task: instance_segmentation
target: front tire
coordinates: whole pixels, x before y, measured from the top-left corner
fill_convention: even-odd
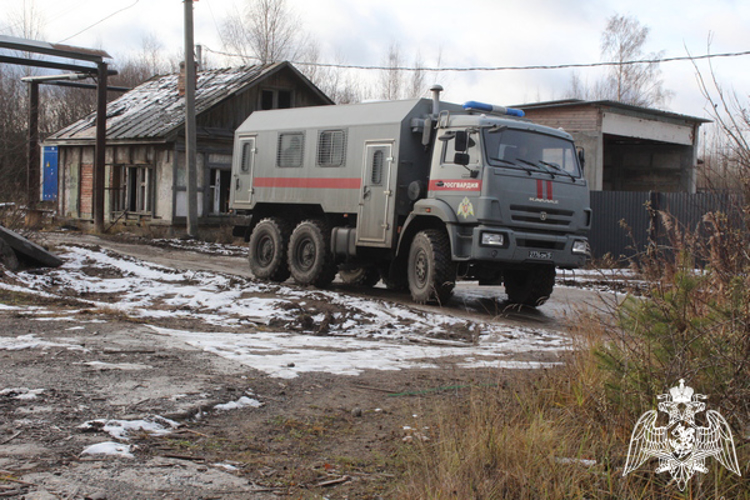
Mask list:
[[[324,221],[318,220],[307,220],[300,223],[293,231],[289,242],[288,259],[291,275],[299,285],[313,285],[319,287],[325,287],[332,282],[336,274],[337,270],[334,264],[330,250],[330,229]]]
[[[287,248],[291,232],[290,224],[283,219],[276,217],[263,219],[254,227],[249,240],[249,265],[254,276],[259,279],[277,282],[282,282],[289,278],[290,272],[287,260]]]
[[[549,298],[553,290],[555,282],[556,270],[554,266],[540,266],[529,270],[520,270],[506,271],[504,274],[504,282],[507,295],[510,303],[534,307],[542,306]]]
[[[407,272],[409,288],[413,300],[418,303],[425,303],[434,301],[443,305],[451,296],[456,282],[456,266],[451,259],[450,242],[447,235],[443,231],[431,229],[417,233],[410,247]]]

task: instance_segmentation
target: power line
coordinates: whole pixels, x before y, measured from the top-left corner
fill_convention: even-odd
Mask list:
[[[217,34],[222,44],[224,44],[224,40],[221,31],[219,27],[215,16],[211,5],[211,1],[207,0],[206,3],[207,4],[217,32]]]
[[[66,38],[59,41],[58,43],[61,43],[71,39],[98,25],[107,20],[122,12],[131,8],[138,4],[140,0],[135,0],[135,2],[128,6],[116,11],[102,19],[93,24],[74,34]]]
[[[750,55],[750,51],[735,52],[714,54],[707,54],[696,56],[681,56],[623,61],[613,61],[590,63],[575,63],[552,65],[499,66],[440,67],[427,67],[419,66],[415,67],[399,66],[392,67],[379,65],[357,65],[296,61],[289,61],[295,65],[343,69],[368,70],[401,71],[450,72],[469,72],[480,71],[484,72],[501,71],[546,70],[604,67],[611,66],[625,66],[643,64],[655,64],[682,61],[693,61],[718,58],[736,57]],[[214,50],[204,45],[207,51],[223,56],[259,60],[258,58]]]

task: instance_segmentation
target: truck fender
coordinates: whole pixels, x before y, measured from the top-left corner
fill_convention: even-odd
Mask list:
[[[416,232],[423,229],[430,228],[445,227],[452,224],[458,223],[458,219],[451,206],[442,200],[428,199],[421,199],[415,203],[412,211],[407,218],[400,232],[400,237],[396,251],[396,255],[401,255],[402,247],[405,241],[410,241]],[[451,248],[454,248],[452,231],[447,231],[451,240]],[[425,220],[431,221],[425,224]]]

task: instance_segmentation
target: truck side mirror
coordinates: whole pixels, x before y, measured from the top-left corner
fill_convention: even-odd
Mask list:
[[[458,165],[467,166],[470,162],[470,156],[468,153],[462,152],[458,152],[454,154],[454,159],[453,163]]]
[[[454,147],[455,151],[460,152],[466,152],[468,148],[468,135],[466,131],[455,131],[455,140]]]
[[[583,170],[585,166],[585,152],[583,148],[578,148],[577,152],[580,165],[582,169]]]

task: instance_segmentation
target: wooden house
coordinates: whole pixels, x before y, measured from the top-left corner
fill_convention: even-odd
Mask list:
[[[105,221],[169,226],[185,224],[187,213],[185,140],[185,100],[179,88],[180,75],[168,75],[151,79],[107,105],[105,196]],[[291,64],[283,62],[266,65],[201,71],[197,72],[196,91],[198,213],[202,224],[220,222],[227,217],[231,177],[230,171],[234,131],[254,110],[323,105],[334,103]],[[49,136],[44,143],[45,151],[56,151],[58,195],[57,200],[58,212],[62,217],[79,222],[92,222],[95,118],[93,114]]]

